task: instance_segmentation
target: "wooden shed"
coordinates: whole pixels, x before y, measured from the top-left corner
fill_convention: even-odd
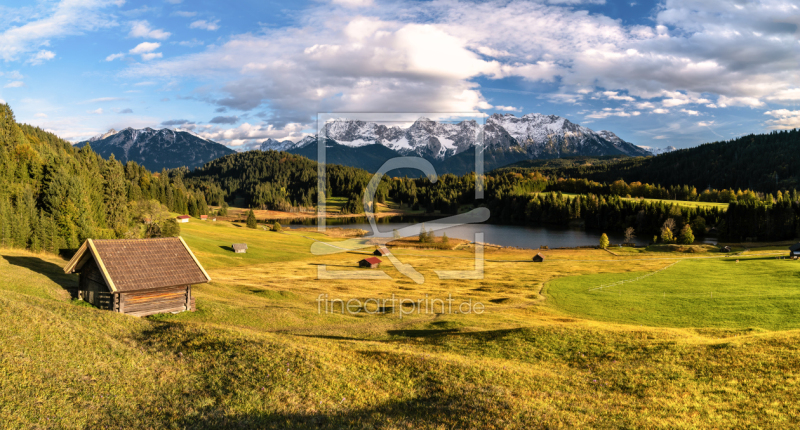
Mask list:
[[[191,216],[187,215],[181,215],[177,217],[178,222],[183,223],[188,223],[191,218]]]
[[[207,221],[208,219],[208,215],[200,215],[200,219],[204,221]]]
[[[191,285],[210,282],[210,278],[182,238],[167,238],[122,240],[87,240],[64,269],[65,273],[80,273],[79,286],[71,292],[74,297],[82,299],[100,308],[135,316],[144,316],[161,313],[178,312],[195,309]]]
[[[247,249],[248,249],[247,244],[243,243],[237,243],[232,245],[232,248],[235,253],[246,253]]]
[[[373,253],[373,255],[378,256],[385,256],[390,255],[390,252],[386,247],[382,246],[378,246],[376,250]]]
[[[379,258],[375,257],[370,257],[359,261],[359,266],[361,267],[365,267],[373,269],[378,269],[382,261]]]
[[[789,248],[790,252],[789,257],[795,259],[799,257],[800,257],[800,243],[793,245]]]
[[[532,258],[533,262],[543,262],[545,258],[541,253],[538,253]]]

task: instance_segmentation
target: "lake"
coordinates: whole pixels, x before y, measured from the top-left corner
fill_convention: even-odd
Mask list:
[[[553,226],[539,227],[512,225],[482,224],[467,224],[454,226],[438,223],[436,218],[413,217],[401,217],[386,217],[376,220],[378,231],[391,233],[395,229],[400,229],[411,226],[418,226],[413,230],[417,235],[423,222],[426,229],[435,228],[437,238],[446,232],[448,237],[474,241],[476,233],[484,233],[484,243],[523,248],[536,249],[543,245],[553,248],[566,247],[593,246],[598,245],[602,231],[588,231],[581,228],[565,228]],[[326,225],[344,228],[361,229],[368,231],[372,231],[371,227],[365,218],[327,218]],[[623,233],[606,232],[612,245],[625,242]],[[305,226],[316,225],[316,219],[305,219],[291,222],[290,226]],[[652,236],[635,238],[632,242],[642,246],[646,245],[652,240]],[[699,239],[694,243],[716,243],[716,238]]]

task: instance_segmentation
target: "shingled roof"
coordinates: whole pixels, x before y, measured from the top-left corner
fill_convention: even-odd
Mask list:
[[[102,272],[107,284],[112,292],[124,292],[203,283],[209,282],[210,278],[181,237],[175,238],[141,239],[129,240],[87,240],[64,269],[65,273],[77,273],[92,257]]]

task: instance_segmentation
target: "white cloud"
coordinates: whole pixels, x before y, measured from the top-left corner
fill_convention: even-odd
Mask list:
[[[0,104],[6,104],[6,101],[5,100],[0,98]]]
[[[218,126],[206,125],[202,129],[195,132],[203,138],[226,144],[235,147],[242,147],[246,149],[259,145],[262,141],[271,138],[279,140],[290,140],[295,142],[300,140],[309,134],[303,132],[304,125],[297,123],[289,123],[282,127],[276,127],[272,124],[266,125],[254,125],[246,122],[234,128],[222,128]]]
[[[151,52],[159,48],[162,44],[155,42],[142,42],[128,52],[132,54],[139,54]]]
[[[98,109],[92,111],[88,111],[86,112],[90,114],[94,114],[98,115],[103,114],[103,110],[102,108],[98,108]]]
[[[522,109],[518,107],[509,106],[495,105],[493,108],[500,111],[507,111],[520,112]]]
[[[218,24],[219,20],[211,21],[202,20],[198,20],[191,23],[189,27],[195,29],[201,29],[205,30],[214,31],[220,29]]]
[[[670,112],[668,109],[658,108],[657,108],[652,110],[652,113],[659,114],[667,114]]]
[[[116,0],[63,0],[52,6],[46,3],[40,3],[36,12],[23,16],[17,20],[6,21],[11,24],[28,21],[23,24],[8,28],[0,33],[0,59],[7,61],[15,61],[24,53],[39,51],[41,47],[48,46],[51,39],[61,38],[66,36],[79,34],[116,25],[113,17],[105,15],[102,10],[111,6],[119,5]]]
[[[47,114],[43,113],[37,113],[33,116],[36,118],[47,118],[48,116]]]
[[[188,18],[193,17],[197,15],[197,12],[185,11],[176,11],[171,14],[171,15],[176,16]]]
[[[112,54],[106,57],[105,60],[106,61],[108,62],[113,61],[116,59],[120,59],[125,57],[125,54],[123,53],[115,53],[117,54]]]
[[[141,55],[142,60],[147,61],[149,61],[158,58],[162,58],[162,53],[158,52],[160,53],[146,53]]]
[[[332,0],[332,3],[351,8],[363,7],[372,6],[373,4],[373,0]]]
[[[141,20],[143,21],[135,21],[131,22],[131,29],[128,37],[144,38],[148,38],[160,40],[165,40],[170,37],[171,33],[158,29],[153,29],[147,21]]]
[[[45,50],[41,50],[33,55],[27,62],[32,65],[38,65],[42,64],[46,61],[53,59],[55,57],[55,53],[51,51]]]
[[[581,102],[580,94],[595,93],[602,98],[626,103],[626,110],[594,112],[605,117],[632,115],[636,112],[693,110],[694,106],[762,106],[765,101],[788,103],[800,99],[800,56],[796,36],[800,12],[771,2],[749,3],[740,11],[721,1],[666,0],[656,12],[653,25],[629,25],[602,15],[540,1],[502,0],[479,2],[440,0],[426,3],[406,2],[352,11],[317,2],[303,14],[297,27],[264,29],[263,33],[234,35],[221,45],[210,45],[203,52],[131,67],[126,75],[162,77],[175,81],[198,78],[206,81],[196,96],[227,107],[245,110],[267,106],[277,124],[308,121],[314,112],[339,110],[472,111],[491,108],[474,79],[521,78],[528,81],[557,81],[563,90],[545,97],[570,103]]]
[[[778,110],[772,110],[765,112],[765,115],[771,116],[776,119],[766,121],[769,129],[789,129],[800,128],[800,110],[794,110],[780,109]]]
[[[632,102],[636,100],[632,97],[625,95],[619,95],[619,93],[614,91],[606,91],[602,93],[605,97],[606,97],[611,100],[626,101]]]
[[[695,110],[681,109],[680,112],[682,112],[688,115],[695,116],[701,115],[700,114],[700,112]]]
[[[624,108],[605,108],[600,111],[595,111],[585,116],[588,118],[600,119],[609,117],[613,116],[622,117],[629,117],[642,115],[640,111],[633,111],[629,112],[624,110]]]
[[[13,81],[8,83],[3,87],[6,88],[18,88],[24,86],[24,82],[22,81]]]

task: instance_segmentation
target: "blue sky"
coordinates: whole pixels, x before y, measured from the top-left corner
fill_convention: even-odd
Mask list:
[[[298,140],[316,129],[316,112],[416,112],[511,113],[517,115],[534,112],[559,115],[596,130],[608,129],[634,144],[652,147],[683,147],[776,129],[800,127],[800,8],[789,1],[707,0],[629,1],[578,0],[502,1],[476,2],[453,0],[383,2],[379,0],[251,1],[111,0],[4,1],[0,8],[0,98],[14,109],[18,121],[34,124],[76,142],[115,128],[144,127],[185,129],[242,151],[268,138]]]

